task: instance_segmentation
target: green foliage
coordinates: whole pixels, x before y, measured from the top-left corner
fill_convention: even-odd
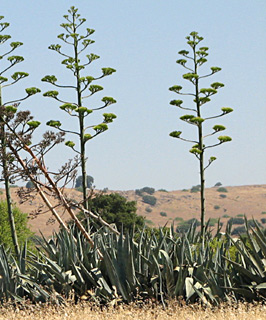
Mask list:
[[[155,193],[155,189],[151,187],[144,187],[140,189],[136,189],[135,192],[135,194],[141,196],[144,194],[142,193],[146,193],[150,195],[151,195]]]
[[[240,225],[244,224],[245,220],[243,218],[239,217],[234,217],[236,218],[231,218],[228,222],[232,224],[235,224]]]
[[[191,193],[196,193],[200,191],[201,190],[201,186],[199,185],[195,185],[197,186],[192,186],[192,188],[190,190]]]
[[[95,30],[88,28],[82,28],[87,19],[81,18],[77,8],[71,6],[64,18],[65,22],[60,25],[65,31],[57,36],[62,44],[51,44],[48,48],[53,51],[62,56],[61,64],[72,73],[74,80],[62,85],[56,75],[47,75],[42,78],[42,81],[62,90],[62,94],[65,89],[74,92],[77,100],[69,103],[68,98],[61,97],[57,90],[50,90],[43,94],[46,97],[52,98],[61,103],[60,109],[77,121],[77,130],[71,130],[65,129],[59,120],[49,120],[46,125],[53,127],[59,131],[77,136],[79,140],[79,145],[71,140],[66,140],[65,145],[70,148],[79,155],[81,160],[80,164],[82,176],[82,181],[86,181],[86,149],[87,143],[100,134],[108,130],[108,124],[113,122],[116,117],[114,113],[102,113],[103,119],[95,121],[90,125],[87,124],[89,118],[92,113],[106,108],[112,104],[117,103],[114,98],[108,96],[102,97],[100,106],[92,107],[90,102],[86,104],[86,100],[102,91],[104,87],[94,82],[112,74],[117,70],[109,67],[101,68],[100,74],[96,76],[86,74],[88,68],[92,62],[100,58],[98,55],[87,52],[89,46],[93,44],[95,40],[89,39]],[[84,206],[87,210],[87,197],[85,183],[76,187],[82,189]],[[64,45],[69,48],[64,49]]]
[[[169,192],[165,189],[158,189],[159,192],[167,192],[165,193]]]
[[[179,221],[183,221],[185,220],[181,217],[176,217],[175,216],[174,221],[181,222]]]
[[[11,247],[10,248],[14,249],[14,246],[12,240],[11,231],[10,227],[8,214],[7,203],[4,201],[0,201],[0,244],[4,245],[7,248]],[[19,245],[21,245],[34,234],[33,233],[28,227],[27,224],[28,223],[27,214],[21,212],[18,208],[14,206],[13,211],[14,218],[15,224],[18,240]]]
[[[170,133],[170,136],[190,143],[194,143],[193,147],[189,149],[189,152],[193,154],[199,160],[200,174],[200,183],[201,227],[202,236],[205,231],[205,176],[205,170],[216,160],[216,156],[211,156],[206,164],[204,156],[206,148],[211,148],[232,140],[229,136],[218,136],[218,143],[205,144],[206,139],[226,129],[222,124],[215,124],[212,129],[213,131],[203,136],[203,126],[206,121],[221,117],[233,111],[231,108],[222,108],[222,113],[218,115],[203,117],[202,106],[211,101],[210,97],[218,93],[218,90],[224,86],[224,84],[217,82],[212,83],[209,88],[207,87],[200,88],[201,79],[204,78],[209,77],[221,70],[221,68],[215,66],[210,68],[210,72],[206,74],[201,74],[200,67],[207,62],[208,51],[208,47],[199,47],[200,42],[203,40],[203,37],[199,36],[197,32],[192,32],[186,37],[190,52],[187,50],[178,51],[182,58],[177,60],[177,63],[186,69],[186,73],[183,75],[183,79],[188,81],[192,84],[194,92],[183,92],[183,88],[179,85],[174,85],[168,89],[179,95],[188,95],[193,97],[194,107],[183,107],[183,101],[179,99],[172,100],[169,104],[177,107],[182,110],[186,110],[190,113],[179,116],[180,120],[197,127],[197,139],[184,139],[181,131],[174,131]],[[191,192],[197,192],[200,190],[192,189]]]
[[[82,176],[78,176],[75,182],[75,189],[79,189],[79,191],[82,191],[82,186],[83,180]],[[91,176],[87,175],[87,188],[92,188],[94,182],[94,178]]]
[[[214,205],[214,209],[216,210],[220,209],[220,206],[218,205]]]
[[[228,196],[225,194],[220,194],[220,196],[219,194],[220,198],[226,198]]]
[[[266,222],[266,218],[261,218],[261,223],[265,224]]]
[[[225,218],[229,218],[231,217],[227,214],[226,214],[221,217]]]
[[[221,182],[217,182],[214,186],[214,187],[218,187],[222,186],[222,183]]]
[[[211,226],[211,227],[216,225],[218,223],[218,219],[216,218],[210,218],[208,222],[209,226]],[[222,223],[219,224],[222,226]]]
[[[153,206],[155,205],[157,201],[156,197],[149,195],[144,195],[143,194],[142,199],[143,202]]]
[[[160,215],[163,217],[167,217],[167,213],[165,212],[160,212]]]
[[[152,212],[152,208],[150,207],[146,207],[145,210],[146,212],[151,213]]]
[[[246,227],[244,226],[241,226],[234,228],[231,233],[231,235],[238,235],[246,233]]]
[[[261,212],[261,214],[266,214],[266,211],[262,211],[264,212]]]
[[[224,187],[219,187],[217,190],[217,192],[226,193],[229,191]]]
[[[34,188],[35,187],[33,182],[32,181],[28,181],[26,184],[26,188],[30,189],[28,188]]]
[[[144,217],[137,215],[136,212],[137,210],[135,201],[127,201],[127,199],[120,195],[116,193],[105,195],[99,195],[92,199],[88,201],[88,206],[89,210],[98,214],[109,224],[115,223],[119,231],[120,230],[132,230],[133,227],[138,228],[142,228],[144,225]]]

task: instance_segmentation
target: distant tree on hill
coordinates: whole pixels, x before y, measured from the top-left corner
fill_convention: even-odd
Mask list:
[[[78,178],[76,180],[75,184],[75,188],[79,188],[82,187],[83,183],[83,179],[82,176],[78,176]],[[90,188],[92,187],[94,180],[95,179],[91,176],[87,175],[87,187]]]
[[[92,199],[88,200],[88,206],[89,210],[100,215],[107,223],[111,224],[115,223],[119,231],[124,230],[124,231],[131,230],[135,225],[135,228],[142,228],[145,223],[145,218],[141,216],[137,215],[136,210],[137,212],[136,201],[129,201],[124,197],[116,193],[110,194],[101,194]],[[78,216],[81,220],[83,217],[84,224],[87,225],[83,214],[79,214]]]
[[[156,197],[149,195],[143,195],[142,198],[143,202],[149,204],[153,206],[155,205],[157,201]]]
[[[34,188],[34,183],[32,181],[28,181],[26,185],[26,188]]]

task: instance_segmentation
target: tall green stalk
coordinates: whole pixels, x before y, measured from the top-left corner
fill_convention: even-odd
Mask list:
[[[36,87],[26,89],[26,96],[20,99],[12,100],[14,101],[3,102],[2,93],[2,88],[14,85],[16,83],[29,75],[25,72],[14,72],[9,78],[2,75],[4,74],[6,75],[13,67],[24,60],[24,58],[20,56],[11,55],[12,52],[24,43],[18,42],[9,42],[9,47],[4,54],[2,52],[0,56],[2,61],[6,57],[6,65],[1,65],[0,72],[0,135],[1,133],[0,142],[0,147],[1,161],[3,180],[4,181],[8,213],[10,226],[13,243],[16,255],[19,256],[20,252],[17,236],[12,207],[12,202],[10,188],[10,179],[12,175],[12,172],[10,172],[10,165],[9,161],[11,161],[8,150],[7,149],[5,124],[9,119],[6,112],[8,109],[12,108],[16,109],[16,103],[22,101],[26,99],[31,96],[41,91]],[[2,34],[2,33],[10,24],[6,22],[1,22],[4,17],[0,15],[0,45],[3,45],[11,39],[11,36]]]
[[[8,168],[6,144],[6,140],[5,125],[3,121],[2,117],[0,117],[0,124],[1,146],[1,156],[3,172],[3,176],[5,188],[5,192],[7,205],[8,214],[10,227],[12,239],[14,247],[15,253],[18,257],[20,253],[20,252],[17,235],[14,218],[12,207],[12,202],[10,188],[9,177]],[[2,95],[1,84],[0,87],[0,104],[2,107]]]
[[[218,67],[211,67],[211,72],[208,74],[200,75],[198,68],[207,62],[208,51],[207,47],[198,47],[199,44],[204,38],[199,36],[197,32],[191,32],[187,38],[187,43],[192,50],[192,54],[186,50],[179,51],[179,53],[183,58],[175,61],[190,72],[183,74],[183,79],[187,80],[194,86],[194,93],[187,93],[181,92],[183,86],[176,85],[169,88],[169,90],[181,95],[192,96],[195,107],[191,108],[183,107],[183,100],[173,100],[169,103],[183,110],[187,110],[194,114],[185,114],[179,118],[187,123],[197,127],[197,136],[195,140],[191,140],[181,137],[182,131],[174,131],[170,133],[170,136],[187,142],[194,143],[190,151],[199,160],[200,178],[200,187],[201,185],[200,196],[201,222],[201,233],[202,239],[204,239],[205,227],[205,171],[216,158],[213,156],[210,157],[207,164],[205,164],[205,153],[206,149],[211,148],[232,140],[229,136],[219,136],[218,138],[219,142],[207,145],[205,143],[205,138],[209,137],[226,129],[223,125],[213,125],[213,132],[204,135],[203,124],[206,120],[210,120],[215,118],[219,118],[233,111],[233,109],[225,107],[221,109],[222,113],[213,116],[203,117],[202,114],[201,107],[205,104],[211,101],[210,97],[218,92],[217,90],[225,86],[221,83],[217,82],[212,83],[209,88],[200,88],[200,83],[201,79],[206,78],[222,70]],[[191,62],[192,66],[187,65],[188,60]]]
[[[78,29],[83,25],[86,19],[80,17],[75,7],[71,7],[68,11],[69,15],[63,15],[67,22],[60,25],[67,32],[58,35],[59,39],[72,48],[72,56],[61,51],[61,45],[57,44],[50,45],[49,49],[53,50],[63,56],[62,64],[73,73],[74,79],[73,84],[67,85],[61,85],[57,83],[57,78],[53,75],[47,75],[41,80],[47,82],[58,88],[73,90],[76,92],[76,102],[71,102],[65,101],[58,97],[59,91],[47,91],[44,96],[53,98],[64,104],[59,107],[70,116],[78,119],[78,130],[74,131],[63,128],[61,122],[56,120],[50,120],[46,124],[68,134],[72,134],[78,138],[80,148],[76,148],[75,142],[70,140],[66,141],[66,146],[70,147],[79,155],[81,164],[83,200],[84,208],[87,209],[87,180],[86,157],[86,143],[90,140],[108,129],[107,124],[112,122],[117,117],[112,113],[103,113],[103,121],[99,124],[94,124],[87,126],[85,122],[86,118],[95,111],[103,109],[116,102],[112,97],[106,97],[102,98],[103,105],[95,108],[87,108],[84,104],[84,99],[88,98],[104,88],[96,84],[94,85],[91,83],[115,72],[113,68],[102,68],[102,74],[97,77],[82,74],[85,68],[91,64],[95,60],[100,57],[92,53],[85,55],[86,61],[81,64],[82,55],[90,44],[95,42],[88,38],[94,33],[93,29],[86,28],[86,32],[82,35],[78,33]],[[91,133],[87,133],[88,130],[95,130]]]

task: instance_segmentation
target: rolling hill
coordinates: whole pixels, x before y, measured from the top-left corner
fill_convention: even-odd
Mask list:
[[[266,185],[249,185],[247,186],[222,187],[222,189],[215,187],[206,189],[206,219],[212,219],[214,223],[219,217],[224,224],[230,217],[239,217],[246,215],[248,219],[254,218],[261,222],[261,219],[266,219]],[[179,223],[193,218],[200,219],[200,196],[199,192],[193,193],[189,190],[169,191],[164,190],[155,192],[152,196],[156,198],[155,206],[143,202],[142,196],[136,194],[135,190],[125,191],[109,191],[107,193],[116,192],[122,195],[129,200],[137,202],[137,213],[145,217],[148,225],[156,227],[160,226],[169,225],[174,222],[176,226]],[[46,236],[51,235],[53,231],[58,230],[58,225],[49,212],[45,212],[43,205],[38,197],[27,202],[21,204],[17,194],[18,188],[12,188],[12,196],[17,206],[24,212],[29,213],[29,224],[34,232],[39,233],[40,230]],[[81,199],[81,193],[73,189],[69,189],[67,192],[69,198],[77,200]],[[69,216],[61,210],[59,210],[62,216],[63,220],[69,220]],[[3,188],[0,198],[4,199]],[[43,213],[35,214],[39,211]]]

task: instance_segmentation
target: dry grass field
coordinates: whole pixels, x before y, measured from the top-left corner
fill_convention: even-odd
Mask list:
[[[245,215],[250,219],[253,217],[259,221],[263,218],[266,218],[266,205],[266,185],[251,185],[247,186],[225,187],[227,192],[222,193],[217,191],[215,187],[206,189],[206,219],[212,218],[216,219],[220,218],[222,222],[226,223],[230,217],[235,217],[241,215]],[[152,195],[156,197],[157,201],[155,206],[151,206],[143,202],[141,197],[136,195],[134,190],[130,191],[108,191],[108,193],[112,192],[116,192],[131,200],[137,201],[137,213],[141,215],[145,216],[150,225],[155,227],[169,225],[173,222],[177,223],[176,219],[181,218],[185,220],[193,218],[200,219],[200,193],[191,193],[189,190],[185,191],[168,191],[170,192],[157,191]],[[33,231],[38,233],[40,229],[45,236],[51,235],[54,230],[58,230],[58,224],[51,219],[50,211],[36,216],[32,215],[29,222]],[[44,212],[45,208],[38,197],[24,204],[19,204],[19,199],[16,194],[18,188],[12,188],[12,196],[16,204],[24,212],[28,213],[35,212],[40,207]],[[69,198],[77,200],[81,200],[81,193],[73,189],[69,189],[67,192]],[[69,216],[61,212],[63,220],[68,220]],[[162,216],[160,212],[165,212],[167,216]],[[1,194],[0,199],[4,197],[4,194]]]
[[[0,308],[0,320],[60,320],[58,319],[65,320],[69,319],[74,320],[129,320],[133,319],[142,320],[151,320],[155,319],[160,320],[207,320],[220,320],[224,319],[233,320],[266,320],[266,305],[257,305],[240,303],[236,306],[223,305],[218,308],[205,308],[196,305],[188,306],[181,306],[176,303],[172,303],[165,311],[161,306],[143,306],[142,308],[134,306],[119,306],[115,308],[105,308],[101,310],[88,304],[70,305],[63,307],[47,307],[40,305],[30,305],[23,309],[18,308]]]

